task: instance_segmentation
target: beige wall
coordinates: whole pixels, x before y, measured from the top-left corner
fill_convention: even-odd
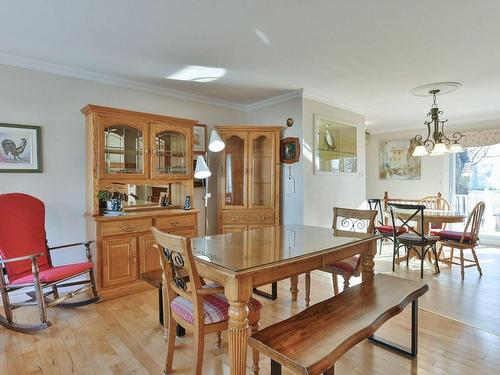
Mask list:
[[[304,163],[303,167],[304,191],[303,197],[304,215],[304,224],[329,227],[332,222],[332,207],[336,206],[347,207],[359,207],[365,199],[366,195],[365,162],[365,118],[361,115],[329,105],[308,99],[303,100],[303,145]],[[314,118],[316,114],[351,123],[357,127],[358,173],[342,174],[313,174],[313,156]]]
[[[39,174],[7,173],[0,174],[0,193],[11,192],[24,192],[35,196],[46,202],[47,234],[50,245],[80,241],[84,239],[84,219],[85,186],[84,177],[84,118],[79,110],[88,103],[194,119],[212,126],[216,124],[245,122],[246,116],[244,112],[183,100],[77,79],[5,66],[0,66],[0,80],[2,87],[0,94],[0,122],[36,125],[42,126],[43,173]],[[202,193],[198,190],[194,197],[199,198]],[[198,198],[196,206],[201,207],[202,203]],[[215,215],[215,210],[210,211]]]

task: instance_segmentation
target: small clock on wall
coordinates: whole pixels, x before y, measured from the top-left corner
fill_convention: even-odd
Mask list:
[[[287,127],[291,127],[292,126],[294,122],[293,118],[287,118],[286,123]]]

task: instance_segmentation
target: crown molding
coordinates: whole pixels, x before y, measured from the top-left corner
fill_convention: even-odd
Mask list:
[[[222,100],[171,89],[156,85],[147,84],[110,75],[98,73],[82,69],[73,68],[40,60],[2,53],[0,51],[0,64],[60,75],[85,80],[151,93],[183,100],[187,100],[210,105],[241,111],[246,111],[247,105]]]
[[[297,98],[301,98],[303,95],[303,89],[297,89],[299,90],[294,90],[280,95],[268,98],[261,101],[256,102],[246,105],[246,112],[250,111],[260,109],[281,103]]]
[[[314,92],[309,90],[303,90],[303,97],[307,99],[313,100],[318,102],[336,107],[342,109],[364,116],[366,116],[365,111],[359,107],[353,105],[332,97]]]

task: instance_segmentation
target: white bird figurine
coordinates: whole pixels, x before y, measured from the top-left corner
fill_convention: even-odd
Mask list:
[[[334,150],[335,148],[335,143],[332,136],[330,134],[328,130],[327,129],[325,136],[325,141],[327,145],[328,150]]]

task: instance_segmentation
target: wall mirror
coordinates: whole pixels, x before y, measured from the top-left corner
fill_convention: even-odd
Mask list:
[[[314,117],[314,170],[315,174],[325,173],[353,173],[357,172],[357,129],[355,125],[350,123],[315,114]]]

